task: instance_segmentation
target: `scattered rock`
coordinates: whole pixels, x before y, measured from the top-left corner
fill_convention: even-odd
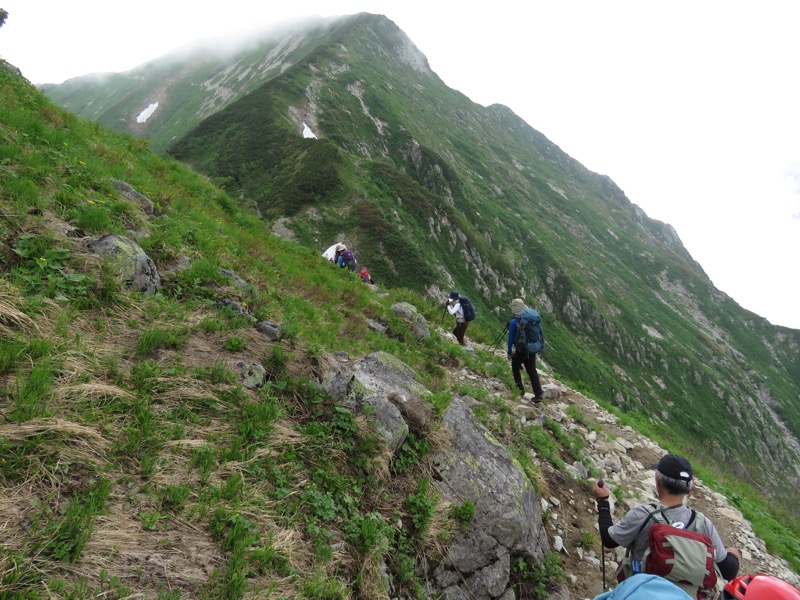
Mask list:
[[[87,248],[96,254],[105,258],[120,278],[127,282],[132,289],[150,294],[155,293],[161,286],[161,279],[155,264],[152,260],[137,243],[129,238],[118,235],[110,235],[98,238],[91,238],[86,241]]]

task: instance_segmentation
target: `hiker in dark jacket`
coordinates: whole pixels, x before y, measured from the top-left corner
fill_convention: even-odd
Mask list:
[[[351,250],[345,247],[338,258],[338,266],[342,268],[346,268],[355,273],[357,266],[357,261],[354,255]]]
[[[446,302],[447,311],[456,318],[456,324],[452,332],[458,341],[460,345],[465,346],[465,333],[469,324],[465,317],[463,308],[460,302],[460,295],[456,290],[452,290]]]
[[[659,503],[655,508],[649,505],[640,505],[630,510],[617,524],[613,524],[610,508],[608,487],[597,482],[594,486],[593,493],[597,501],[599,530],[602,543],[606,548],[626,547],[631,550],[629,564],[624,572],[628,577],[643,568],[642,562],[644,554],[649,546],[648,532],[655,520],[649,515],[660,508],[662,513],[674,526],[689,527],[694,512],[685,504],[685,499],[689,494],[693,486],[693,470],[688,460],[682,456],[667,454],[653,468],[655,472],[655,482]],[[723,578],[729,580],[737,576],[741,555],[738,549],[724,546],[719,534],[711,521],[697,512],[694,519],[703,518],[698,527],[698,531],[708,536],[713,543],[715,550],[714,560]]]
[[[340,260],[342,253],[347,249],[346,244],[340,243],[336,245],[335,251],[331,260],[331,261],[340,266]]]
[[[512,319],[509,324],[507,346],[507,354],[508,358],[511,362],[513,379],[522,397],[525,393],[524,386],[522,382],[521,370],[523,366],[530,379],[531,385],[534,395],[533,401],[538,403],[542,401],[543,397],[543,391],[536,367],[536,353],[527,354],[523,352],[518,352],[514,343],[516,336],[520,315],[527,307],[522,299],[516,298],[511,301],[510,306],[512,314]]]

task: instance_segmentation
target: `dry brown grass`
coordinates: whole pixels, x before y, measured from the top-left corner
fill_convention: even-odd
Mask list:
[[[391,470],[391,466],[394,460],[394,454],[384,442],[379,445],[380,452],[371,459],[371,468],[373,473],[379,481],[385,484],[391,480],[392,475]],[[355,419],[357,430],[357,435],[363,438],[368,436],[372,437],[376,435],[372,425],[372,421],[368,417],[361,415]]]
[[[16,331],[20,331],[26,333],[39,333],[39,329],[35,321],[16,307],[21,306],[22,302],[19,290],[4,280],[0,280],[0,337],[9,337]]]
[[[361,576],[361,581],[359,598],[365,600],[388,600],[390,597],[388,593],[386,582],[386,578],[382,568],[383,559],[388,550],[388,547],[373,547],[363,559],[359,572]]]
[[[34,321],[24,313],[9,303],[0,298],[0,334],[8,336],[15,330],[26,330],[37,329]]]
[[[36,419],[20,424],[10,424],[0,425],[0,439],[15,442],[21,442],[34,437],[47,434],[64,443],[59,449],[62,458],[82,462],[93,462],[101,464],[105,461],[106,454],[112,444],[95,428],[56,418]]]
[[[363,341],[367,336],[369,332],[369,329],[363,317],[360,315],[354,315],[344,320],[339,329],[338,337],[355,341]]]
[[[267,545],[275,550],[278,554],[286,559],[288,570],[310,577],[320,566],[315,558],[314,549],[310,542],[298,530],[281,527],[273,522],[268,522],[266,527],[262,527],[262,537]],[[289,576],[280,577],[273,573],[248,580],[250,591],[244,598],[299,598],[304,597],[302,588],[306,577]],[[332,561],[328,562],[325,566],[328,571],[338,570],[343,564],[337,561],[343,556],[337,554]],[[265,590],[270,590],[269,596],[262,595]],[[326,576],[333,576],[332,572],[326,572]],[[350,562],[348,555],[345,559]]]
[[[52,394],[54,400],[63,403],[70,403],[78,401],[87,400],[99,403],[110,400],[119,399],[133,399],[133,394],[116,386],[102,383],[83,383],[59,386]]]
[[[103,570],[116,575],[127,585],[134,589],[149,592],[148,597],[154,597],[159,589],[181,588],[183,597],[196,597],[201,587],[207,584],[209,575],[214,568],[224,565],[224,557],[218,544],[208,532],[180,518],[166,518],[161,527],[154,531],[144,530],[139,513],[148,506],[131,502],[128,498],[116,497],[109,507],[108,514],[96,517],[92,537],[84,549],[77,567],[95,577]]]
[[[0,496],[0,539],[4,546],[17,547],[16,543],[11,543],[12,538],[24,536],[24,529],[19,526],[26,513],[31,511],[34,505],[31,501],[38,497],[32,481],[25,481],[17,486],[4,486],[3,492]]]

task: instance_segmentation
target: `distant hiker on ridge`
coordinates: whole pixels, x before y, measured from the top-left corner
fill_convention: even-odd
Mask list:
[[[342,243],[335,244],[335,250],[330,260],[338,265],[341,256],[343,252],[347,249],[346,245]]]
[[[525,392],[520,369],[524,366],[529,377],[534,395],[533,401],[539,403],[543,398],[543,391],[536,367],[536,355],[544,349],[544,340],[541,327],[541,318],[538,312],[527,307],[522,299],[514,298],[510,304],[512,319],[509,324],[507,343],[507,355],[511,363],[513,377],[520,394],[524,397]]]
[[[359,273],[359,277],[362,282],[372,285],[375,285],[371,275],[365,266],[362,266]]]
[[[343,245],[343,249],[339,255],[337,261],[338,266],[342,268],[346,268],[355,273],[357,265],[357,261],[352,251]]]
[[[609,490],[602,480],[595,483],[593,493],[597,501],[599,530],[603,546],[607,548],[627,547],[627,554],[618,572],[619,581],[638,573],[650,573],[660,575],[678,585],[693,598],[714,597],[717,581],[716,568],[725,580],[733,579],[738,573],[741,556],[738,549],[725,547],[713,523],[701,513],[693,511],[684,502],[694,486],[692,466],[686,458],[668,453],[653,467],[659,504],[641,505],[634,507],[615,525],[612,521],[609,499]]]
[[[452,289],[446,302],[447,311],[456,318],[456,325],[452,332],[458,341],[460,345],[465,346],[466,344],[464,337],[467,328],[469,324],[475,317],[475,311],[470,300],[465,296],[461,296],[458,291]]]

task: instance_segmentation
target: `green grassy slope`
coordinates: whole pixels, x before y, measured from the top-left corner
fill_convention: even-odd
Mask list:
[[[649,219],[607,178],[591,173],[503,106],[482,108],[443,84],[400,30],[383,17],[360,15],[339,23],[307,57],[273,80],[208,119],[169,149],[173,155],[214,177],[231,192],[256,203],[267,220],[283,217],[302,243],[320,250],[343,235],[379,281],[436,296],[454,286],[474,299],[485,324],[500,332],[510,299],[521,294],[543,311],[550,334],[548,358],[560,375],[618,407],[644,415],[675,440],[733,466],[739,475],[753,477],[767,492],[783,498],[791,509],[798,478],[796,454],[778,432],[778,417],[795,437],[800,436],[800,332],[774,327],[717,291],[668,225]],[[287,117],[301,107],[317,121],[321,140],[301,140],[297,123]]]
[[[442,314],[413,289],[396,288],[379,297],[348,274],[321,261],[316,251],[274,237],[262,220],[239,207],[226,193],[175,161],[153,155],[142,142],[78,118],[55,107],[24,80],[0,68],[0,472],[2,528],[0,558],[0,597],[17,598],[205,598],[267,596],[290,598],[382,597],[384,564],[407,597],[424,597],[415,567],[437,554],[449,531],[460,526],[470,508],[443,506],[430,487],[431,468],[426,459],[437,438],[413,435],[396,461],[386,456],[368,425],[329,400],[314,382],[328,353],[341,351],[357,356],[378,350],[388,351],[413,367],[432,394],[427,399],[435,421],[453,393],[469,393],[486,403],[486,391],[452,385],[447,370],[464,368],[509,382],[506,362],[481,351],[473,355],[434,336],[422,343],[389,308],[394,301],[411,301],[434,323]],[[133,231],[162,274],[163,289],[151,296],[129,291],[100,259],[85,251],[84,237]],[[496,437],[511,447],[534,483],[538,476],[532,450],[559,466],[567,456],[542,428],[522,427],[503,402],[477,410]],[[588,369],[601,364],[557,321],[547,330],[554,346]],[[257,392],[243,389],[231,372],[230,362],[261,362],[271,381]],[[256,319],[280,323],[286,337],[276,344],[255,333],[250,322],[224,304],[235,299]],[[391,168],[380,176],[387,187],[404,185],[404,198],[415,192],[421,205],[431,192]],[[148,217],[110,182],[124,179],[156,204],[156,214]],[[517,597],[531,597],[553,565],[521,572]],[[791,521],[789,517],[773,529],[776,547],[792,549]],[[389,335],[379,335],[367,325],[370,317],[389,326]],[[219,268],[229,269],[250,284],[239,289]],[[495,332],[478,322],[470,334],[490,339]],[[766,501],[756,508],[776,522]],[[614,377],[607,365],[599,377]]]
[[[315,381],[327,354],[344,351],[355,357],[381,349],[412,365],[432,395],[428,399],[435,423],[452,394],[445,368],[462,366],[508,379],[507,366],[482,352],[475,356],[436,337],[422,343],[388,307],[396,301],[411,301],[433,321],[439,311],[412,291],[400,289],[379,297],[349,273],[331,266],[312,251],[273,236],[259,218],[240,209],[225,193],[177,163],[154,155],[141,143],[59,110],[24,80],[0,68],[0,468],[0,515],[0,598],[122,598],[134,594],[149,598],[240,598],[258,594],[284,598],[380,597],[385,593],[384,564],[407,597],[424,597],[416,565],[433,556],[468,510],[451,513],[433,491],[427,457],[436,442],[417,431],[394,461],[369,425],[345,408],[333,405]],[[157,263],[164,287],[154,296],[129,291],[105,263],[86,251],[85,237],[131,232]],[[232,373],[232,362],[264,364],[270,381],[257,391],[245,389]],[[250,321],[226,305],[235,299],[252,317],[280,324],[285,336],[278,344],[255,332]],[[112,179],[123,179],[156,203],[156,215],[147,216],[111,184]],[[386,324],[390,334],[377,334],[367,325],[370,318]],[[230,269],[249,284],[238,288],[220,269]]]

